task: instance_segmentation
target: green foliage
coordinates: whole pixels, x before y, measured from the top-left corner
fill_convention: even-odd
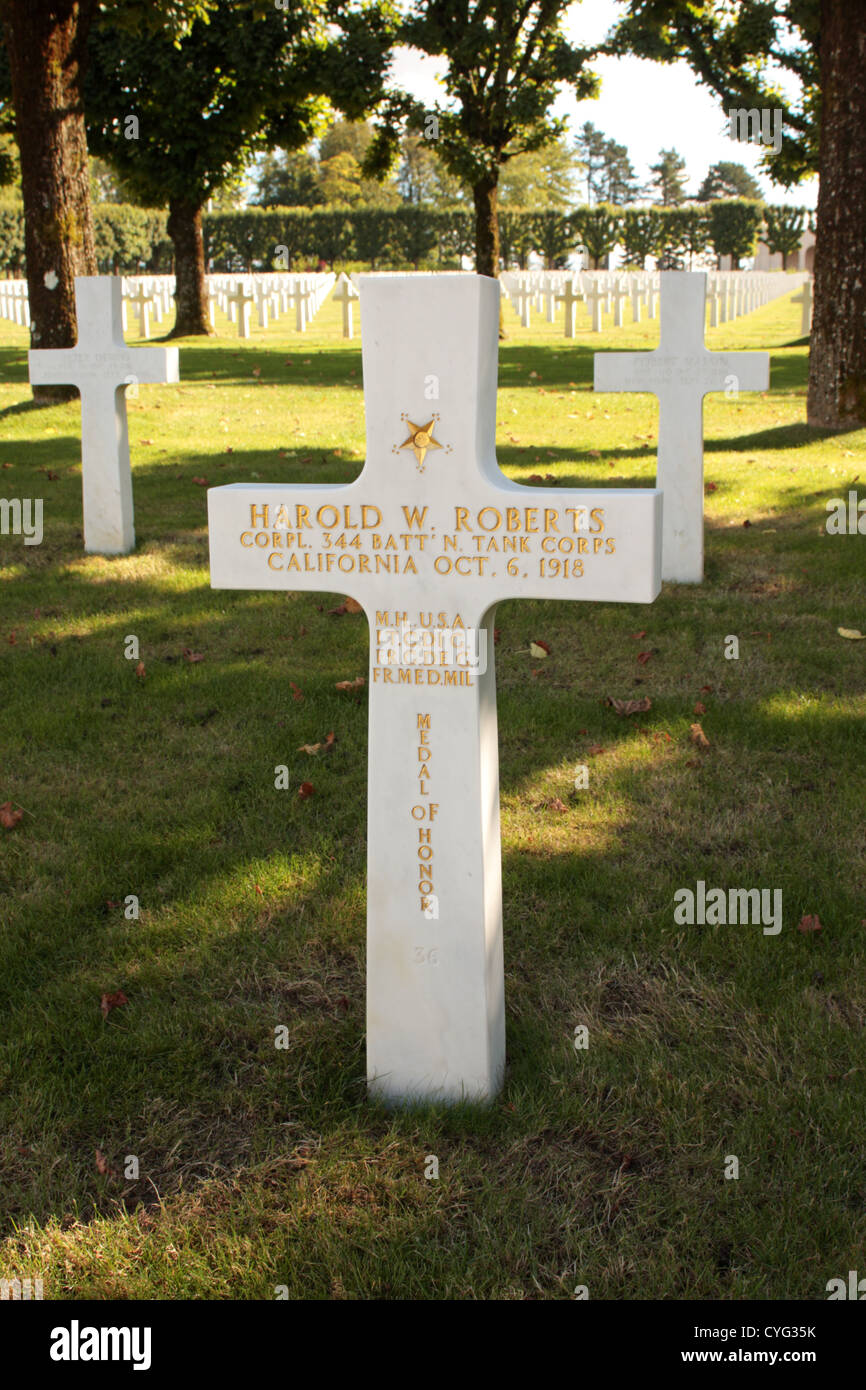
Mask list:
[[[650,185],[657,190],[659,202],[666,207],[676,206],[685,201],[686,163],[674,148],[660,150],[658,162],[650,167],[654,177]]]
[[[130,274],[168,270],[170,263],[166,263],[165,250],[167,240],[165,212],[126,204],[105,203],[94,208],[94,235],[99,274],[119,273]]]
[[[282,11],[251,0],[215,0],[206,17],[199,17],[177,39],[127,28],[123,22],[124,0],[101,14],[92,34],[85,95],[90,148],[107,159],[142,200],[160,203],[176,199],[198,208],[243,168],[255,151],[277,146],[291,151],[307,144],[320,128],[328,94],[353,116],[378,98],[389,40],[388,21],[371,5],[350,14],[324,0],[310,0]],[[129,138],[128,115],[138,117],[137,137]],[[328,30],[328,23],[339,26],[336,34]]]
[[[23,206],[19,203],[4,203],[0,204],[0,268],[4,273],[19,277],[23,276],[25,264],[25,250]]]
[[[764,219],[763,238],[770,252],[782,254],[786,262],[788,256],[798,250],[801,244],[807,216],[807,208],[799,207],[771,205],[764,208]]]
[[[731,255],[735,268],[743,257],[753,254],[762,222],[763,211],[762,204],[742,199],[717,201],[709,204],[709,222],[710,242],[717,256]]]
[[[756,179],[742,164],[732,161],[720,161],[710,167],[700,187],[696,200],[703,203],[720,199],[742,197],[755,200],[762,200],[762,191]]]
[[[725,112],[733,108],[782,109],[785,135],[780,151],[764,146],[763,163],[773,181],[788,187],[819,170],[819,40],[820,0],[672,0],[624,0],[626,13],[617,28],[611,48],[615,52],[630,52],[667,63],[685,58],[703,83],[718,97]],[[800,80],[785,86],[797,94],[787,97],[773,74],[781,70]]]
[[[578,243],[584,247],[591,260],[593,268],[597,268],[600,261],[614,249],[620,237],[623,224],[623,216],[620,210],[610,205],[602,204],[595,207],[582,207],[577,209],[573,216],[573,224],[576,230]]]
[[[515,156],[503,168],[499,186],[499,207],[510,206],[517,208],[550,208],[564,211],[573,206],[575,199],[575,179],[579,162],[575,150],[569,147],[564,138],[560,138],[539,150]]]
[[[625,255],[625,264],[643,268],[646,258],[657,254],[661,243],[662,231],[662,212],[656,208],[627,208],[622,217],[621,240]]]
[[[589,49],[568,43],[562,25],[570,0],[540,0],[534,5],[504,7],[498,3],[472,3],[468,0],[415,0],[397,28],[397,41],[446,62],[442,80],[447,100],[429,111],[403,92],[392,97],[368,155],[368,169],[379,172],[390,167],[396,154],[401,120],[436,143],[436,150],[448,170],[472,188],[485,183],[496,186],[502,166],[514,157],[541,149],[563,135],[566,122],[549,114],[560,87],[568,86],[578,100],[597,95],[598,80],[586,65],[592,55]]]

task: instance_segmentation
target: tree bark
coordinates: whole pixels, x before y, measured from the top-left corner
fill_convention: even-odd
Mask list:
[[[205,262],[201,220],[202,208],[193,203],[172,198],[169,203],[167,230],[174,246],[176,287],[175,291],[176,321],[169,337],[208,335],[213,332],[209,323],[205,273]]]
[[[866,425],[866,169],[866,0],[822,0],[820,16],[821,118],[819,167],[820,173],[814,270],[814,308],[809,365],[808,420],[811,425],[839,429],[857,429]]]
[[[82,94],[84,55],[95,0],[55,0],[51,5],[30,0],[3,0],[0,10],[9,63],[22,177],[26,261],[31,323],[31,348],[71,348],[77,340],[74,277],[97,274]],[[76,397],[76,387],[58,385],[33,387],[33,399],[44,404]]]
[[[475,235],[476,273],[494,278],[499,277],[500,243],[498,217],[498,188],[496,179],[488,176],[474,184],[473,191],[475,214]]]

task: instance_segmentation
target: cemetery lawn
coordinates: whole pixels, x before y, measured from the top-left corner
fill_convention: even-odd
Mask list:
[[[866,1001],[866,643],[839,637],[837,628],[866,630],[866,537],[826,535],[826,500],[866,489],[866,432],[827,437],[805,427],[806,353],[798,309],[786,298],[707,334],[710,348],[770,348],[771,392],[706,401],[707,561],[703,587],[666,586],[654,606],[504,603],[497,614],[508,1067],[504,1091],[492,1106],[390,1113],[366,1102],[364,1076],[366,695],[334,688],[368,672],[364,616],[332,613],[343,596],[210,591],[204,485],[235,481],[348,482],[359,471],[364,447],[360,344],[339,338],[339,308],[329,301],[304,338],[283,323],[240,343],[222,319],[219,338],[181,344],[181,384],[146,388],[129,405],[138,551],[112,560],[82,554],[78,404],[29,407],[23,329],[0,323],[0,497],[44,498],[45,542],[0,535],[0,800],[24,814],[0,835],[0,1277],[42,1276],[46,1298],[272,1298],[279,1284],[294,1298],[568,1299],[584,1284],[592,1299],[825,1299],[827,1281],[863,1267],[866,1185],[862,1163]],[[657,409],[654,397],[592,394],[592,351],[654,346],[657,323],[589,335],[583,307],[574,344],[539,319],[526,331],[507,308],[498,405],[499,462],[518,481],[537,473],[568,485],[648,485],[654,476]],[[696,884],[783,890],[783,927],[676,925],[673,893]],[[651,699],[650,711],[621,718],[604,699]],[[102,1016],[100,998],[120,990],[128,1001]],[[123,655],[127,636],[137,636],[143,669]],[[275,765],[289,766],[291,790],[274,790]],[[297,751],[335,734],[329,755]],[[589,767],[589,789],[573,789],[578,765]],[[589,1049],[574,1050],[576,1026],[587,1025]],[[140,899],[139,920],[125,917],[127,895]],[[725,660],[727,637],[739,638],[739,659]],[[551,655],[534,660],[529,642],[542,639]]]

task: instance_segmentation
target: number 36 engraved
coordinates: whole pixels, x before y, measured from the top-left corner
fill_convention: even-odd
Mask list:
[[[438,966],[439,962],[439,947],[433,947],[429,948],[421,946],[415,946],[413,949],[414,953],[413,958],[415,963],[425,965]]]

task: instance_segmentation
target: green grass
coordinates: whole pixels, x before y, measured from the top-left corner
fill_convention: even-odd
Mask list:
[[[367,673],[367,631],[362,616],[330,616],[338,596],[210,591],[204,489],[193,479],[349,482],[360,470],[364,447],[360,344],[339,338],[339,307],[329,302],[303,339],[280,323],[265,334],[182,344],[180,385],[144,388],[129,406],[138,549],[113,561],[82,554],[78,406],[28,407],[24,330],[0,323],[0,495],[45,498],[45,543],[0,536],[0,796],[26,811],[19,825],[0,834],[0,1213],[0,1276],[43,1275],[46,1298],[271,1298],[282,1283],[295,1298],[567,1298],[583,1283],[593,1298],[824,1298],[826,1281],[862,1266],[866,1183],[863,1174],[866,644],[841,640],[837,626],[866,628],[865,538],[825,535],[825,501],[866,485],[866,432],[826,437],[805,426],[806,351],[789,298],[707,334],[709,346],[772,350],[771,392],[706,402],[706,583],[665,589],[652,608],[531,602],[501,605],[497,616],[508,1061],[505,1088],[494,1106],[389,1113],[366,1101],[364,1079],[366,698],[336,692],[335,681]],[[565,340],[560,325],[523,329],[507,309],[498,410],[499,461],[515,479],[548,472],[567,485],[649,485],[655,473],[655,398],[591,393],[592,351],[653,346],[657,323]],[[782,888],[785,928],[676,926],[672,895],[700,878],[713,886]],[[276,763],[316,785],[309,801],[272,787]],[[650,695],[651,712],[621,720],[603,699]],[[295,751],[333,728],[339,742],[326,762]],[[689,740],[697,700],[710,746],[702,755]],[[130,1002],[102,1019],[100,995],[122,988]],[[146,678],[123,655],[127,635],[138,636]],[[803,913],[820,914],[820,935],[797,932]],[[573,790],[575,765],[590,766],[590,789]],[[589,1025],[589,1050],[573,1051],[575,1025]],[[549,642],[549,660],[530,660],[529,640]],[[140,920],[125,920],[126,895],[140,897]],[[427,1154],[439,1157],[439,1181],[424,1179]],[[139,1179],[123,1178],[125,1155],[139,1158]],[[727,635],[739,636],[739,660],[724,659]],[[289,1026],[289,1050],[274,1049],[277,1025]],[[729,1154],[740,1158],[739,1180],[723,1178]],[[116,1172],[97,1173],[97,1148]]]

